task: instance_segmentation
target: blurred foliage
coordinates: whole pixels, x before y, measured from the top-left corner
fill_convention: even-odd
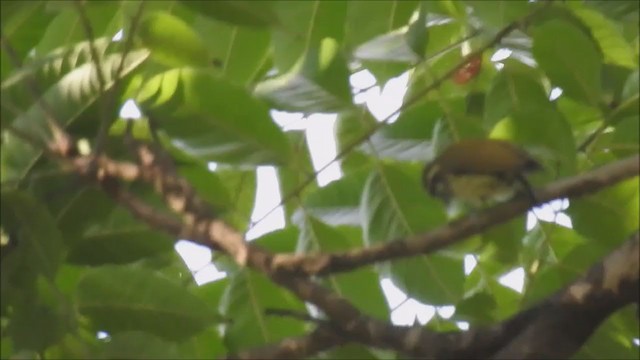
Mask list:
[[[2,188],[2,238],[0,330],[1,358],[210,358],[306,333],[303,322],[265,316],[266,307],[282,307],[305,312],[304,303],[255,272],[238,269],[216,253],[213,261],[228,277],[197,287],[192,274],[173,248],[174,239],[139,222],[102,193],[43,157],[41,153],[6,130],[10,126],[47,138],[44,113],[34,95],[45,101],[73,135],[92,142],[102,120],[111,125],[107,151],[122,155],[120,105],[133,98],[179,163],[178,170],[225,219],[244,232],[256,198],[256,166],[275,166],[284,197],[298,191],[286,205],[286,227],[255,240],[273,251],[344,251],[430,230],[448,221],[445,207],[421,191],[420,168],[448,142],[467,137],[499,137],[521,144],[543,163],[546,170],[534,184],[573,175],[639,152],[638,73],[638,1],[556,1],[430,92],[423,92],[436,78],[458,65],[465,55],[486,45],[502,28],[545,5],[541,1],[149,1],[127,1],[83,2],[83,12],[67,1],[2,1],[2,34],[21,64],[15,65],[4,47],[1,56],[2,91],[0,177]],[[441,252],[327,277],[324,284],[350,300],[368,315],[389,320],[392,312],[379,282],[386,278],[422,304],[457,307],[450,321],[436,315],[426,326],[439,330],[456,328],[453,320],[478,325],[499,321],[562,287],[619,244],[639,226],[638,177],[593,195],[570,202],[568,209],[552,210],[572,221],[572,228],[541,220],[528,230],[523,217]],[[274,111],[338,114],[335,134],[344,176],[324,187],[304,183],[313,172],[307,139],[298,132],[284,129],[273,120]],[[639,358],[637,319],[626,310],[609,318],[577,355],[576,359]],[[368,70],[380,88],[403,73],[409,78],[405,105],[391,124],[382,124],[352,95],[362,91],[350,76]],[[322,354],[326,358],[379,358],[389,355],[351,344]],[[501,276],[516,268],[524,268],[524,291],[513,291],[498,282]],[[160,201],[149,190],[132,184],[130,190],[160,207]],[[148,138],[149,130],[138,121],[134,136]],[[471,255],[478,264],[465,275],[464,260]],[[25,85],[32,76],[39,86],[30,93]],[[215,171],[208,171],[207,162],[217,162]]]

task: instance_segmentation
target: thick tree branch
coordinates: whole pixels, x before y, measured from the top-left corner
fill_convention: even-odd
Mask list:
[[[171,234],[190,239],[227,253],[240,265],[245,265],[266,275],[273,281],[290,290],[302,300],[313,304],[325,313],[331,324],[342,333],[341,339],[380,348],[390,349],[413,356],[440,358],[449,358],[451,354],[468,353],[463,349],[474,349],[473,353],[495,354],[500,348],[486,347],[499,342],[484,341],[480,343],[476,339],[506,339],[499,336],[488,336],[494,333],[508,335],[508,339],[519,333],[513,326],[487,332],[477,332],[474,337],[460,333],[439,334],[420,327],[400,327],[364,315],[350,302],[308,278],[274,266],[274,255],[263,249],[244,241],[243,235],[216,217],[197,196],[188,183],[177,176],[169,158],[151,146],[139,143],[136,148],[139,164],[116,162],[104,156],[98,158],[98,171],[89,171],[92,157],[88,156],[72,158],[68,160],[78,173],[94,179],[113,197],[144,221],[153,226],[158,226]],[[593,186],[605,186],[637,172],[638,158],[634,157],[574,179],[564,180],[545,189],[537,195],[545,201],[547,196],[578,195],[593,190]],[[157,211],[144,206],[115,186],[121,177],[130,180],[141,180],[150,184],[164,197],[168,207],[183,217],[183,222],[173,221],[166,217],[158,217]],[[321,337],[322,341],[309,338],[298,338],[295,344],[308,344],[296,348],[296,355],[301,355],[300,349],[315,349],[328,347],[329,338]],[[483,224],[493,217],[479,214],[467,227],[478,226],[477,221]],[[498,214],[513,213],[512,205],[507,204],[498,207]],[[526,209],[529,204],[524,200],[517,200],[511,203]],[[277,346],[272,354],[281,354],[282,348]],[[531,309],[524,314],[535,313]],[[566,193],[567,185],[571,190]],[[522,322],[511,322],[516,325]]]
[[[308,278],[275,269],[271,266],[274,255],[255,245],[246,242],[242,234],[220,219],[216,218],[215,213],[195,193],[190,184],[176,174],[170,159],[157,148],[147,144],[135,142],[131,144],[138,158],[139,164],[115,161],[103,155],[96,159],[91,156],[79,156],[71,159],[60,154],[60,158],[76,172],[97,182],[105,191],[137,217],[151,226],[155,226],[179,238],[186,238],[216,250],[220,250],[232,257],[239,265],[246,266],[265,274],[273,281],[288,289],[302,300],[313,304],[325,313],[331,324],[345,334],[344,339],[355,341],[368,345],[412,353],[411,349],[416,347],[415,337],[407,337],[411,329],[393,326],[389,323],[370,318],[364,315],[350,302]],[[153,186],[159,194],[163,196],[167,206],[183,218],[182,222],[176,221],[141,202],[130,194],[122,190],[119,184],[122,178],[129,181],[140,180]],[[92,164],[97,164],[97,170],[93,171]],[[435,333],[429,333],[424,336],[435,336]],[[307,346],[304,349],[310,349],[315,347]]]
[[[331,324],[344,334],[343,339],[415,356],[444,357],[460,351],[460,344],[468,344],[467,348],[478,349],[478,343],[467,339],[462,335],[439,334],[420,327],[399,327],[364,315],[350,302],[318,284],[306,276],[301,276],[274,265],[274,255],[263,249],[246,242],[240,233],[219,219],[194,192],[189,183],[177,176],[169,158],[158,149],[146,144],[133,143],[140,164],[116,162],[104,156],[97,158],[98,170],[94,172],[88,167],[93,157],[87,156],[68,159],[78,173],[93,178],[117,200],[144,221],[153,226],[159,226],[171,234],[190,239],[227,253],[238,263],[263,273],[298,296],[301,300],[314,304],[325,313]],[[545,200],[549,197],[582,194],[624,178],[638,172],[638,158],[636,157],[603,168],[575,179],[564,180],[545,189],[537,194],[540,199]],[[143,206],[113,185],[121,178],[132,180],[141,180],[150,184],[164,197],[168,207],[183,217],[182,222],[161,218],[152,209]],[[511,203],[502,205],[488,212],[498,214],[500,219],[506,219],[514,213],[513,206],[520,207],[523,212],[529,205],[526,200],[516,200]],[[475,218],[455,222],[466,231],[490,223],[494,217],[479,213]],[[472,339],[486,339],[486,333],[479,333]],[[512,330],[497,333],[512,335],[519,332]],[[456,227],[449,226],[447,232],[456,231]],[[315,349],[312,345],[298,348]],[[493,342],[484,341],[484,347]],[[494,354],[485,350],[485,354]],[[418,241],[418,246],[425,246]]]
[[[353,341],[360,341],[370,346],[383,347],[384,342],[399,336],[404,336],[403,347],[396,350],[421,358],[442,359],[551,359],[568,358],[582,346],[603,320],[626,305],[639,302],[640,262],[640,237],[637,231],[631,238],[595,265],[583,276],[534,306],[521,312],[502,322],[488,327],[477,327],[469,330],[436,334],[423,327],[379,327],[373,322],[370,331],[372,336],[382,342],[375,345],[352,337],[353,333],[341,334],[341,340],[345,337]],[[307,337],[285,340],[271,346],[247,351],[244,358],[258,358],[262,354],[292,354],[283,349],[288,344],[307,344],[314,341],[329,346],[311,334]]]
[[[423,254],[428,254],[461,241],[472,235],[480,233],[491,227],[505,222],[523,214],[533,205],[527,197],[523,196],[495,206],[481,213],[473,214],[452,222],[427,233],[383,244],[341,253],[327,253],[308,255],[279,254],[275,256],[273,266],[301,274],[320,276],[332,273],[349,271],[364,265]],[[640,156],[633,156],[577,176],[557,181],[535,191],[536,198],[542,203],[559,198],[574,198],[594,193],[625,179],[638,175],[640,171]]]
[[[630,239],[600,262],[592,267],[587,274],[539,305],[536,314],[515,338],[490,357],[493,359],[551,359],[568,358],[578,351],[602,322],[614,312],[624,306],[639,302],[640,276],[640,237],[638,231]]]

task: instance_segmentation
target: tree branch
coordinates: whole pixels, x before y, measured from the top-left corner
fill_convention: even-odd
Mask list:
[[[640,276],[640,237],[638,231],[628,241],[591,268],[585,276],[569,285],[541,304],[529,323],[507,344],[490,357],[494,359],[551,359],[568,358],[578,351],[600,324],[615,311],[629,304],[639,302]]]
[[[136,152],[139,163],[135,164],[115,161],[103,155],[97,158],[90,156],[81,156],[70,158],[61,154],[60,157],[79,174],[95,181],[111,196],[141,220],[179,238],[189,239],[213,249],[222,251],[231,257],[239,266],[247,266],[266,275],[274,282],[286,288],[303,301],[315,304],[328,318],[329,324],[343,334],[344,341],[350,340],[371,346],[395,350],[404,353],[413,354],[418,346],[417,340],[431,339],[434,344],[437,334],[428,330],[421,332],[421,339],[410,335],[415,332],[415,328],[396,327],[389,323],[368,317],[346,299],[308,278],[272,267],[273,254],[254,244],[247,243],[242,234],[216,216],[198,196],[186,181],[175,174],[175,167],[167,163],[170,159],[156,147],[134,141],[130,144]],[[164,199],[168,207],[183,217],[183,222],[173,220],[135,198],[122,190],[119,184],[120,179],[143,181],[151,185]],[[92,171],[92,163],[97,165],[96,171]]]
[[[219,219],[204,206],[188,183],[175,174],[175,168],[163,162],[171,160],[156,149],[145,144],[137,144],[139,164],[119,163],[102,156],[98,159],[98,171],[89,171],[90,156],[78,157],[70,161],[81,175],[92,177],[112,196],[142,220],[181,238],[193,239],[214,249],[219,249],[231,256],[240,266],[246,266],[265,274],[273,281],[288,289],[303,301],[312,303],[325,313],[331,326],[336,328],[342,341],[352,341],[379,348],[390,349],[413,356],[444,357],[472,348],[477,354],[479,347],[484,346],[484,354],[493,354],[495,349],[486,347],[497,342],[485,341],[481,345],[473,339],[505,339],[499,336],[488,336],[494,334],[512,336],[519,333],[508,326],[493,331],[472,333],[475,337],[458,333],[439,334],[421,327],[401,327],[366,316],[347,300],[309,278],[273,265],[275,255],[253,244],[247,243],[239,232]],[[575,178],[561,181],[542,190],[538,195],[539,200],[564,195],[579,195],[622,179],[638,172],[638,157],[633,157]],[[147,206],[143,206],[114,185],[121,177],[130,180],[142,180],[152,185],[164,198],[168,206],[183,217],[183,222],[173,221],[166,217],[158,217],[157,212]],[[492,223],[494,216],[504,220],[513,215],[513,206],[526,210],[529,205],[527,200],[519,199],[487,211],[498,215],[479,214],[474,218],[455,222],[466,232]],[[303,350],[331,347],[328,337],[317,343],[306,337],[299,338],[293,343],[284,341],[275,347],[270,347],[271,354],[284,356],[286,347],[294,343],[300,345],[290,352],[300,355]],[[420,239],[408,243],[415,249],[428,248],[430,243]],[[456,227],[447,226],[445,234],[455,231]],[[520,315],[517,319],[529,319],[532,317]],[[441,237],[442,242],[451,237]],[[523,314],[532,314],[533,309]],[[441,247],[447,243],[436,243]],[[517,325],[523,322],[511,322]]]
[[[362,342],[367,345],[384,348],[384,342],[399,336],[404,336],[403,347],[395,350],[421,358],[444,359],[554,359],[571,357],[584,344],[599,325],[614,312],[629,304],[639,302],[640,262],[640,233],[636,232],[631,238],[596,264],[583,276],[532,307],[516,314],[503,322],[486,327],[479,327],[464,331],[436,333],[421,327],[402,327],[392,326],[386,328],[370,327],[371,336],[380,339],[381,343]],[[287,339],[270,346],[249,350],[236,356],[240,358],[275,358],[279,355],[288,356],[309,356],[310,352],[286,352],[287,344],[316,344],[318,350],[322,345],[330,347],[330,338],[313,339],[317,334],[312,333],[306,337]],[[344,334],[334,334],[334,340],[347,338],[353,341],[363,341],[352,337],[352,332]]]
[[[278,254],[274,258],[273,267],[301,274],[316,276],[349,271],[362,266],[378,262],[414,256],[418,254],[428,254],[461,241],[470,236],[484,231],[491,227],[505,222],[523,214],[533,205],[528,197],[521,196],[505,203],[499,204],[481,213],[472,214],[443,226],[430,232],[365,248],[357,249],[341,253],[326,253],[307,255]],[[625,179],[638,175],[640,170],[640,156],[634,156],[573,177],[559,180],[535,191],[536,199],[541,203],[560,198],[575,198],[593,193]]]

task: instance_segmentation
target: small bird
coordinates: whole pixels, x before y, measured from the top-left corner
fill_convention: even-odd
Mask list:
[[[455,143],[449,146],[431,162],[427,164],[423,172],[423,183],[427,191],[433,196],[441,199],[447,203],[454,199],[461,202],[477,207],[496,201],[504,201],[523,191],[527,192],[534,202],[535,197],[524,174],[542,169],[542,166],[525,151],[519,147],[507,141],[491,139],[467,139]]]

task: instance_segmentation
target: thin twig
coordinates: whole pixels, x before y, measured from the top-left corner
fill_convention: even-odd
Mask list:
[[[577,148],[578,152],[585,152],[588,147],[610,126],[614,125],[614,119],[619,121],[622,119],[616,119],[618,113],[638,100],[638,94],[634,95],[636,96],[631,97],[621,104],[615,108],[596,130],[587,137]]]

